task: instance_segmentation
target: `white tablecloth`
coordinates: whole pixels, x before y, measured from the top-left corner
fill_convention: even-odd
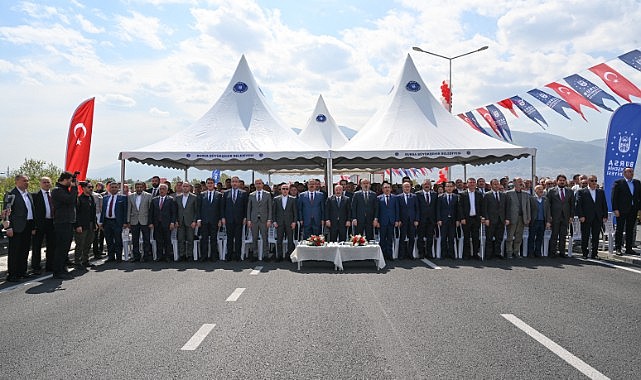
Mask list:
[[[356,247],[348,245],[339,245],[335,243],[330,243],[329,245],[320,247],[301,245],[297,246],[291,255],[292,262],[298,263],[298,269],[300,270],[302,261],[309,261],[309,260],[334,262],[336,269],[343,270],[343,261],[368,260],[375,260],[378,269],[383,269],[386,265],[381,249],[379,245],[372,245]]]

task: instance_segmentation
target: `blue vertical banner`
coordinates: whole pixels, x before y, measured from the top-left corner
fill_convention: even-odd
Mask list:
[[[641,136],[641,104],[637,103],[628,103],[620,107],[615,111],[610,120],[606,141],[605,159],[604,168],[604,188],[608,204],[608,208],[611,212],[611,191],[615,180],[623,177],[623,170],[627,167],[635,168],[639,147],[639,143]]]
[[[221,171],[217,169],[216,169],[212,171],[212,177],[211,177],[214,181],[216,183],[220,182],[221,178]]]

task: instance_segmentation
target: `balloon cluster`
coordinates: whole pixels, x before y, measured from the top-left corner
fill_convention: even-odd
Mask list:
[[[441,89],[442,99],[444,103],[445,108],[449,111],[451,111],[452,94],[449,86],[449,82],[444,80],[445,81],[442,81]]]

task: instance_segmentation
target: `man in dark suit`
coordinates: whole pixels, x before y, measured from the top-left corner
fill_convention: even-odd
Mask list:
[[[374,231],[373,227],[374,223],[377,219],[378,207],[379,203],[376,198],[376,193],[370,190],[371,183],[368,179],[361,179],[361,190],[355,192],[351,204],[352,227],[355,234],[365,235],[368,240],[374,240]]]
[[[128,198],[124,195],[118,194],[119,190],[119,183],[115,182],[109,183],[108,190],[108,194],[103,197],[103,204],[102,211],[100,216],[99,225],[103,230],[107,246],[108,257],[107,262],[121,262],[123,249],[122,230],[127,224]]]
[[[438,198],[437,205],[437,222],[441,230],[441,248],[443,256],[446,257],[455,258],[454,251],[455,247],[456,229],[460,225],[460,221],[462,213],[460,207],[459,195],[453,193],[455,188],[455,184],[452,180],[445,182],[445,192]]]
[[[584,259],[588,257],[588,245],[591,236],[591,258],[598,258],[598,248],[599,236],[604,223],[607,219],[608,214],[607,203],[605,196],[605,192],[597,187],[597,178],[594,174],[588,177],[588,187],[577,191],[575,214],[578,216],[581,223],[581,248]]]
[[[276,229],[276,260],[280,262],[284,258],[288,260],[295,247],[294,244],[294,232],[298,218],[297,202],[294,197],[289,195],[289,184],[282,184],[280,189],[281,194],[273,198],[273,209],[272,214],[273,220],[273,224]],[[283,251],[283,240],[287,238],[287,250]]]
[[[82,193],[77,197],[76,212],[76,221],[74,225],[75,232],[74,236],[76,244],[74,251],[74,265],[78,268],[90,267],[94,265],[89,263],[89,254],[94,237],[94,234],[97,226],[96,209],[95,201],[92,195],[93,187],[90,183],[83,181],[79,183]]]
[[[145,190],[146,192],[151,194],[152,195],[152,199],[160,194],[159,193],[160,177],[158,176],[153,176],[151,179],[151,187]]]
[[[378,203],[378,213],[377,217],[378,221],[375,227],[380,227],[380,246],[386,260],[393,260],[392,251],[392,242],[394,238],[394,228],[399,226],[400,221],[399,214],[399,209],[398,198],[391,195],[391,186],[388,182],[384,182],[382,186],[383,193],[377,197]]]
[[[410,182],[404,182],[402,185],[402,193],[398,195],[399,203],[400,238],[399,259],[413,259],[413,251],[416,234],[416,229],[418,226],[420,218],[420,214],[418,202],[416,195],[411,192],[412,186]]]
[[[240,179],[235,175],[231,180],[231,188],[224,193],[223,214],[222,223],[226,226],[227,234],[227,252],[226,257],[227,261],[235,260],[240,262],[242,243],[244,238],[242,234],[243,227],[246,223],[246,218],[248,198],[246,192],[240,189]]]
[[[417,246],[420,258],[433,258],[432,250],[434,231],[437,222],[436,211],[436,205],[438,196],[436,192],[432,191],[432,185],[430,179],[425,179],[422,184],[422,189],[416,193],[419,209],[419,224],[417,228],[418,239]]]
[[[350,215],[351,209],[351,199],[343,194],[343,186],[337,184],[334,189],[334,195],[327,199],[325,207],[325,224],[329,231],[329,241],[334,242],[347,241],[347,230],[351,225]]]
[[[325,210],[325,195],[318,190],[319,181],[312,179],[308,183],[308,190],[299,194],[298,201],[298,216],[303,228],[303,239],[307,239],[312,235],[320,235],[322,232],[322,228],[325,218],[324,214]]]
[[[15,176],[15,186],[10,192],[5,195],[4,204],[7,209],[2,212],[6,215],[7,211],[9,224],[5,229],[9,241],[8,252],[8,272],[6,281],[11,282],[17,282],[22,278],[26,278],[27,264],[28,256],[34,224],[34,208],[32,195],[28,192],[29,178],[24,175],[20,174]],[[13,198],[12,202],[9,198]]]
[[[151,259],[152,255],[152,250],[150,241],[149,218],[149,212],[153,196],[148,192],[144,191],[146,186],[145,182],[138,182],[134,184],[135,193],[128,195],[128,201],[127,224],[129,226],[132,236],[132,255],[131,262],[136,262],[141,260],[146,261]],[[143,241],[141,254],[140,239],[141,234]]]
[[[622,255],[623,237],[623,233],[625,230],[626,238],[625,246],[626,248],[626,254],[636,254],[633,250],[634,238],[634,229],[636,225],[636,221],[637,213],[641,205],[641,183],[638,179],[633,179],[634,173],[634,169],[630,167],[626,167],[623,172],[624,177],[615,181],[611,193],[611,203],[612,209],[616,218],[615,249],[618,255]]]
[[[505,230],[506,214],[506,207],[507,201],[505,195],[499,191],[501,185],[497,178],[490,181],[491,190],[485,194],[482,205],[482,220],[486,227],[485,259],[491,259],[496,256],[500,257],[502,243]]]
[[[75,175],[65,170],[59,177],[56,186],[52,191],[52,200],[54,211],[54,228],[57,240],[53,266],[53,278],[58,279],[71,279],[71,275],[67,272],[66,265],[74,231],[73,226],[76,222],[76,208],[78,193],[78,186]]]
[[[480,233],[482,206],[483,195],[477,190],[475,178],[467,178],[467,189],[460,193],[461,212],[462,210],[461,221],[464,237],[463,259],[469,259],[471,258],[480,259],[479,253],[480,245]]]
[[[48,177],[42,177],[40,180],[40,190],[32,194],[34,209],[34,215],[35,231],[32,238],[32,246],[31,267],[33,274],[39,275],[41,272],[41,253],[43,241],[46,239],[46,271],[52,271],[53,266],[56,238],[54,233],[53,216],[53,205],[51,197],[52,180]]]
[[[200,233],[200,246],[201,258],[205,258],[209,257],[212,261],[217,261],[219,256],[223,260],[225,252],[218,252],[217,241],[217,233],[219,228],[222,224],[221,220],[223,209],[223,194],[216,190],[216,184],[212,178],[206,179],[206,186],[207,190],[201,193],[199,197],[199,216],[198,225]]]
[[[529,228],[528,247],[528,254],[538,258],[541,254],[541,250],[543,242],[545,230],[550,229],[551,227],[551,215],[549,202],[547,198],[544,194],[546,188],[542,185],[536,185],[534,188],[534,195],[530,198],[531,220]]]
[[[157,245],[157,254],[156,261],[165,261],[169,262],[173,260],[173,249],[171,241],[171,232],[175,227],[175,223],[177,218],[176,213],[177,208],[174,199],[168,195],[168,186],[165,184],[159,184],[159,195],[152,200],[149,216],[150,228],[153,229],[154,238]]]
[[[552,219],[552,225],[551,236],[549,244],[549,256],[553,257],[557,254],[562,257],[567,257],[565,252],[566,248],[566,240],[568,232],[568,227],[574,215],[574,208],[575,200],[573,191],[566,188],[567,182],[566,175],[560,174],[557,177],[557,186],[548,190],[547,197],[550,203],[550,207]]]
[[[193,256],[194,238],[195,230],[199,216],[197,196],[191,192],[192,188],[191,183],[185,182],[182,184],[181,195],[175,198],[177,206],[177,235],[179,256],[180,260],[189,261]]]

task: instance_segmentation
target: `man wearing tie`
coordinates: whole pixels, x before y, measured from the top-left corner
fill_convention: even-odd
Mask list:
[[[227,252],[226,257],[227,261],[235,260],[240,262],[241,256],[241,251],[243,238],[242,233],[246,220],[248,198],[246,192],[240,189],[240,179],[235,175],[231,180],[231,188],[224,193],[223,212],[222,224],[226,226],[227,234]]]
[[[444,257],[455,258],[454,251],[454,247],[456,235],[456,228],[460,226],[461,212],[460,208],[459,195],[453,193],[456,184],[452,181],[447,181],[445,184],[445,193],[438,197],[437,210],[437,222],[441,232],[441,248]]]
[[[541,249],[544,237],[545,230],[550,229],[551,225],[551,219],[549,202],[547,198],[544,194],[544,185],[536,185],[534,188],[535,195],[530,198],[531,217],[532,216],[529,230],[528,249],[528,253],[533,255],[535,257],[539,257],[541,254]]]
[[[217,239],[217,233],[219,228],[222,224],[221,220],[223,209],[223,194],[216,190],[215,181],[211,178],[206,179],[206,185],[207,191],[202,192],[199,198],[199,215],[198,226],[200,230],[200,245],[201,259],[209,257],[213,261],[217,261],[219,256],[223,260],[225,252],[218,252]]]
[[[334,242],[347,241],[347,229],[351,226],[350,215],[351,207],[350,198],[344,195],[342,185],[336,185],[334,189],[334,194],[326,201],[325,210],[325,224],[329,231],[329,241]]]
[[[197,199],[196,195],[191,192],[191,184],[185,181],[181,187],[181,194],[175,198],[177,205],[177,226],[176,224],[178,245],[179,260],[187,261],[193,257],[194,238],[195,230],[199,218],[198,211]]]
[[[491,190],[485,193],[482,205],[482,218],[486,228],[485,260],[489,260],[496,256],[500,257],[502,240],[504,236],[506,219],[506,196],[499,191],[501,185],[497,178],[490,181]]]
[[[416,233],[420,218],[420,214],[418,202],[415,194],[411,193],[411,189],[412,187],[410,182],[404,182],[402,185],[402,194],[398,195],[399,201],[400,240],[399,259],[413,259],[413,251]]]
[[[598,258],[598,248],[599,236],[604,223],[607,219],[608,212],[605,192],[597,187],[597,178],[594,174],[588,177],[588,187],[577,190],[576,208],[575,210],[581,224],[581,248],[584,259],[589,255],[588,246],[591,236],[591,258],[595,259]]]
[[[616,218],[615,245],[616,254],[621,256],[623,243],[623,233],[625,230],[626,238],[625,245],[626,249],[625,254],[637,254],[633,251],[634,237],[634,229],[636,225],[637,214],[641,204],[641,183],[638,179],[633,179],[634,173],[634,169],[630,167],[626,167],[623,172],[623,178],[616,180],[614,183],[611,194],[611,203],[612,209]]]
[[[362,179],[360,183],[361,185],[361,190],[355,192],[351,204],[352,227],[355,234],[363,235],[369,240],[374,240],[374,224],[377,220],[378,209],[379,203],[376,198],[376,193],[369,189],[371,185],[369,179]]]
[[[176,213],[176,207],[174,199],[168,195],[168,186],[165,184],[159,184],[159,196],[152,199],[149,218],[150,225],[149,226],[153,231],[155,240],[157,244],[157,256],[156,261],[165,261],[169,262],[173,260],[173,249],[171,241],[171,231],[175,229]]]
[[[432,186],[430,179],[424,179],[422,186],[423,190],[421,190],[416,193],[419,209],[419,224],[417,228],[418,241],[417,246],[419,253],[419,257],[424,258],[432,258],[432,249],[434,234],[434,230],[437,222],[436,209],[437,193],[431,190]]]
[[[507,202],[506,209],[506,222],[508,231],[505,249],[506,258],[520,258],[520,251],[522,243],[524,227],[530,224],[531,216],[530,204],[529,199],[530,195],[524,191],[524,184],[522,178],[518,177],[513,179],[514,189],[506,193]]]
[[[251,229],[252,239],[252,253],[251,260],[256,261],[259,252],[258,239],[260,233],[264,259],[270,258],[269,253],[268,231],[271,226],[272,220],[272,198],[270,193],[264,190],[264,183],[262,179],[255,179],[254,183],[256,190],[249,195],[247,210],[247,228]]]
[[[46,270],[51,272],[54,259],[55,245],[56,240],[54,232],[53,217],[53,205],[51,195],[51,191],[52,183],[50,177],[42,177],[40,180],[40,190],[32,194],[34,209],[34,222],[35,230],[32,239],[32,246],[31,267],[33,274],[37,275],[41,274],[41,253],[43,241],[46,239]]]
[[[463,191],[460,195],[462,218],[461,222],[464,235],[464,241],[463,258],[468,259],[472,258],[479,259],[481,215],[483,195],[476,188],[477,181],[473,178],[467,178],[467,190]]]
[[[559,174],[556,180],[557,186],[548,190],[547,197],[550,203],[550,207],[552,219],[552,223],[551,236],[549,244],[549,256],[553,257],[557,254],[562,257],[567,257],[566,252],[566,240],[568,232],[568,227],[574,215],[574,207],[575,203],[574,192],[570,189],[566,189],[567,179],[565,175]]]
[[[392,251],[392,242],[394,238],[394,228],[399,226],[399,209],[398,198],[391,196],[391,186],[388,182],[384,182],[382,186],[383,193],[377,197],[378,203],[378,213],[377,217],[378,221],[375,227],[380,227],[380,245],[386,260],[393,260]]]
[[[123,243],[122,236],[122,230],[127,224],[127,205],[128,201],[126,196],[118,194],[119,186],[118,182],[111,182],[108,186],[109,195],[106,195],[103,199],[103,207],[98,225],[103,229],[107,246],[108,257],[107,262],[122,262]]]
[[[273,210],[272,214],[274,227],[276,228],[276,260],[280,261],[284,258],[289,260],[290,256],[294,249],[294,232],[298,218],[297,203],[295,198],[289,195],[289,184],[282,184],[280,189],[281,194],[275,197],[273,201]],[[287,238],[287,250],[283,251],[283,240]]]
[[[145,190],[152,195],[152,199],[160,194],[159,193],[160,177],[158,176],[153,176],[151,180],[151,188]]]
[[[150,240],[149,217],[149,212],[153,196],[150,193],[145,191],[146,184],[143,182],[138,182],[134,184],[135,193],[128,195],[128,202],[127,225],[129,226],[132,236],[133,256],[131,262],[144,261],[150,260],[152,256],[152,252]],[[140,238],[141,234],[143,239],[143,253],[141,256],[140,243]]]
[[[317,189],[319,182],[314,179],[310,179],[308,183],[308,190],[301,193],[298,198],[298,202],[299,220],[303,227],[303,239],[307,239],[312,235],[320,235],[322,232],[322,228],[325,218],[324,214],[325,210],[325,195]]]
[[[8,216],[9,226],[4,228],[9,241],[8,252],[8,270],[6,281],[11,282],[18,282],[22,278],[26,278],[27,263],[32,233],[34,226],[34,208],[32,195],[28,192],[29,178],[24,175],[20,174],[15,176],[15,186],[10,192],[5,195],[4,203],[8,209],[9,214]],[[13,202],[8,201],[12,194]]]

